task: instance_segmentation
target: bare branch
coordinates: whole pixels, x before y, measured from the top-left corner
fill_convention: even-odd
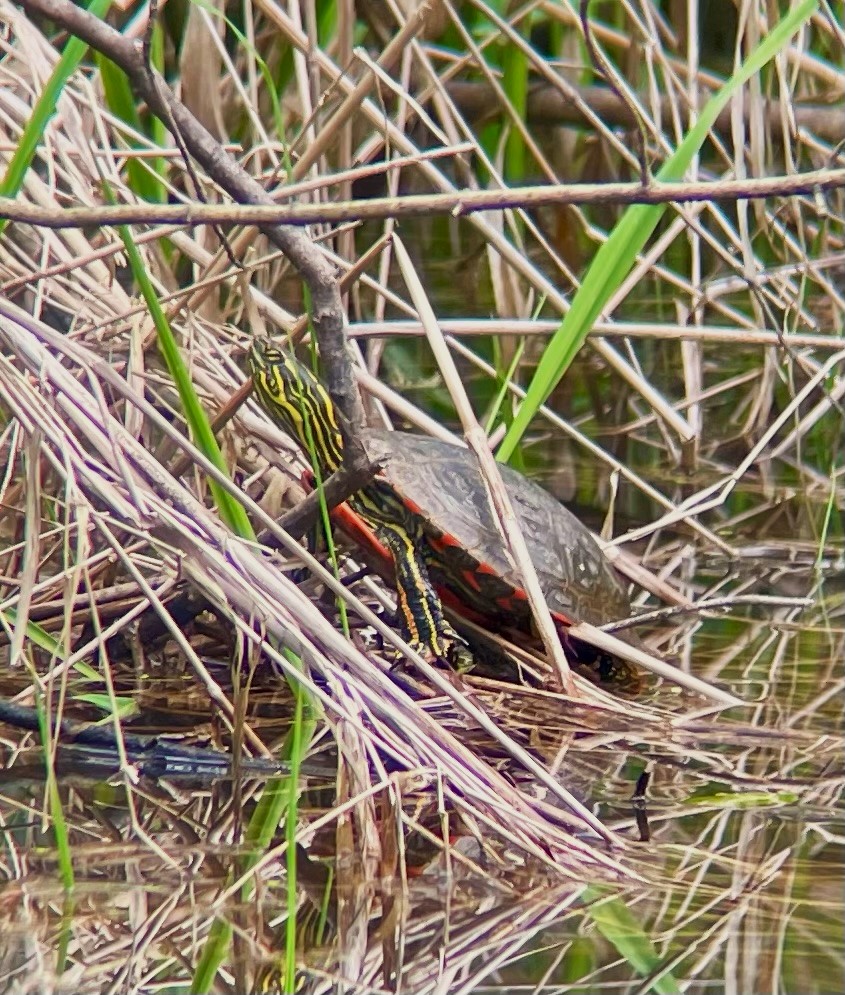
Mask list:
[[[577,87],[568,81],[567,86],[576,92],[581,100],[568,100],[561,89],[540,81],[532,87],[527,97],[527,119],[531,125],[572,125],[590,127],[582,108],[589,107],[610,127],[632,128],[636,125],[631,108],[608,87],[598,86]],[[799,103],[789,107],[799,130],[811,133],[818,139],[835,145],[845,139],[845,119],[841,105],[807,104]],[[482,81],[453,80],[446,84],[447,91],[461,111],[472,121],[501,112],[494,89]],[[769,132],[775,140],[781,132],[784,110],[781,100],[766,101],[765,112]],[[731,117],[737,110],[730,106],[719,114],[713,126],[715,132],[728,139],[731,134]],[[667,96],[660,100],[660,112],[665,120],[671,118],[672,100]],[[747,106],[744,114],[751,116]]]
[[[756,179],[672,183],[652,182],[646,188],[639,183],[614,183],[542,185],[491,190],[463,190],[452,193],[411,195],[319,204],[277,204],[266,196],[260,203],[159,205],[127,204],[90,208],[72,208],[62,211],[0,198],[0,218],[56,229],[125,224],[255,224],[267,231],[286,231],[313,224],[441,215],[465,216],[494,209],[535,208],[550,205],[587,205],[680,203],[762,199],[778,196],[808,195],[845,188],[845,169],[840,168]]]

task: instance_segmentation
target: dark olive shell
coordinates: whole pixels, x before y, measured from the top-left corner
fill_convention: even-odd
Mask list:
[[[383,477],[409,510],[419,515],[432,548],[431,556],[433,571],[475,609],[486,614],[501,612],[528,615],[521,583],[495,523],[489,495],[474,455],[467,449],[422,436],[403,433],[369,432],[364,443],[370,457],[381,461]],[[564,622],[587,622],[597,625],[629,617],[631,611],[629,599],[610,563],[587,528],[547,491],[504,464],[500,470],[550,610]]]

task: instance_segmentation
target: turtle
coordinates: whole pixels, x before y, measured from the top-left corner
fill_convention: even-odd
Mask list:
[[[475,456],[465,447],[410,433],[366,430],[364,441],[365,452],[381,467],[373,482],[348,499],[339,521],[355,540],[392,556],[401,629],[408,644],[428,660],[443,660],[461,671],[474,664],[473,651],[444,616],[443,602],[464,616],[499,628],[530,633],[532,616],[527,597],[499,530],[484,480]],[[577,621],[598,625],[631,616],[631,607],[625,587],[594,537],[579,519],[546,490],[512,468],[502,464],[499,468],[535,568],[542,591],[570,661],[597,683],[634,684],[633,671],[625,664],[567,635],[567,629]],[[254,340],[248,359],[256,396],[269,417],[314,458],[319,477],[325,479],[343,465],[343,437],[332,401],[318,378],[294,356],[263,339]]]

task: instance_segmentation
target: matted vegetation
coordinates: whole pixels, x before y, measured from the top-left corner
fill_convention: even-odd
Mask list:
[[[347,991],[602,990],[830,991],[841,974],[843,596],[830,579],[842,572],[845,48],[840,4],[762,4],[709,4],[690,25],[674,5],[383,5],[181,4],[113,10],[95,0],[87,13],[62,0],[0,1],[0,174],[0,501],[0,880],[0,989],[10,991]],[[252,399],[243,403],[244,353],[256,333],[301,340],[311,333],[333,396],[353,426],[363,418],[456,439],[517,459],[590,518],[637,595],[648,650],[675,667],[677,679],[649,677],[637,696],[577,683],[574,695],[559,691],[562,664],[518,646],[519,679],[495,679],[488,669],[460,677],[418,660],[399,669],[390,593],[340,537],[336,557],[314,557],[276,521],[301,499],[302,456]],[[159,775],[171,743],[234,760],[225,777]],[[176,612],[187,589],[202,611]],[[344,333],[358,366],[344,367]]]

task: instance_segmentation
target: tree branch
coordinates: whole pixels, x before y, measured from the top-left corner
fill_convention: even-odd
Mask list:
[[[28,15],[47,18],[84,41],[93,49],[110,59],[127,75],[134,92],[168,128],[175,124],[190,153],[214,181],[239,204],[275,206],[274,200],[260,184],[245,172],[220,144],[176,97],[162,78],[144,64],[142,43],[127,39],[110,26],[67,0],[20,0],[20,5]],[[265,222],[258,225],[263,234],[284,253],[308,286],[312,301],[312,317],[330,394],[349,424],[356,428],[364,426],[363,410],[345,341],[345,319],[335,270],[302,228]]]
[[[0,197],[0,218],[53,229],[128,224],[252,224],[269,227],[271,222],[279,222],[284,229],[318,223],[339,224],[352,221],[431,216],[447,214],[458,217],[485,211],[518,208],[529,210],[548,205],[595,205],[680,203],[760,199],[812,194],[845,187],[845,168],[827,168],[797,174],[748,179],[683,182],[618,183],[541,185],[488,190],[472,190],[311,204],[175,204],[163,205],[140,203],[56,210]]]
[[[539,81],[528,92],[526,116],[529,123],[536,125],[572,125],[589,126],[582,107],[588,107],[610,127],[633,128],[636,123],[630,107],[621,101],[609,88],[601,86],[576,87],[567,81],[567,86],[575,92],[582,102],[580,106],[578,100],[568,100],[560,88]],[[840,99],[831,105],[794,103],[789,108],[798,129],[834,146],[845,140],[845,115]],[[461,112],[474,121],[501,113],[501,108],[495,90],[483,81],[452,80],[446,84],[447,92]],[[783,107],[780,101],[766,101],[766,133],[775,139],[783,133]],[[731,140],[733,107],[728,107],[719,114],[713,128],[722,137]],[[671,98],[663,96],[655,113],[665,120],[671,120],[674,110]],[[710,94],[705,90],[702,105]],[[649,101],[643,98],[644,105],[649,107]]]

